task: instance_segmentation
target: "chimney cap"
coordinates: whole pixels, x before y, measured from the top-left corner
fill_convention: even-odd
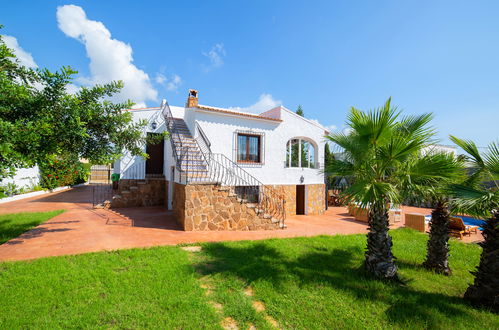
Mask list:
[[[197,98],[198,96],[198,91],[193,89],[189,89],[189,97]]]
[[[198,91],[193,89],[189,89],[189,93],[188,98],[186,103],[186,107],[189,108],[197,107],[198,105]]]

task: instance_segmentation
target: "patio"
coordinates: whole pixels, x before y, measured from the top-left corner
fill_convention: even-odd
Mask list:
[[[51,219],[43,224],[0,246],[0,261],[33,259],[45,257],[129,248],[146,247],[187,243],[222,241],[251,240],[305,236],[367,233],[367,224],[357,221],[347,214],[347,209],[343,207],[332,207],[321,216],[291,216],[286,221],[288,228],[284,230],[188,232],[182,231],[176,223],[172,213],[161,207],[126,208],[114,210],[91,209],[92,190],[90,186],[84,186],[65,191],[8,203],[0,204],[0,214],[23,212],[33,212],[63,209],[67,211]],[[430,214],[432,210],[412,207],[403,207],[403,212],[413,212]],[[465,237],[464,242],[472,242],[482,240],[481,234]],[[394,224],[393,228],[403,227],[403,221]]]

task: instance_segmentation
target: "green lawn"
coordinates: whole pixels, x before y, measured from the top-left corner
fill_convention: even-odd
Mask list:
[[[64,212],[64,210],[58,210],[54,211],[45,212],[25,213],[19,213],[0,215],[0,244],[2,244],[13,238],[14,238],[48,220],[55,216],[60,214]]]
[[[197,276],[189,260],[187,253],[175,247],[124,250],[113,252],[94,253],[74,256],[47,258],[29,262],[0,263],[0,294],[1,300],[0,329],[40,328],[47,329],[72,328],[145,328],[176,329],[217,328],[219,320],[197,282]]]
[[[272,328],[267,316],[276,320],[282,328],[322,329],[341,328],[462,328],[491,329],[499,327],[499,315],[468,305],[460,298],[473,277],[469,272],[477,265],[480,251],[478,246],[452,242],[451,264],[454,273],[450,278],[434,274],[419,267],[424,257],[427,236],[407,229],[393,230],[394,250],[405,285],[380,282],[367,277],[361,269],[365,239],[364,235],[284,239],[203,244],[203,252],[186,252],[177,247],[164,247],[148,249],[137,249],[41,259],[36,261],[0,263],[0,294],[1,298],[0,328],[97,328],[217,328],[224,317],[232,317],[241,329],[254,325],[259,329]],[[255,300],[264,302],[265,312],[257,312],[252,306]],[[254,296],[243,294],[249,286]],[[211,305],[218,302],[219,312]]]

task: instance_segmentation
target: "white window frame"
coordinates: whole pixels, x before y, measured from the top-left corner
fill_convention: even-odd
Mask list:
[[[306,138],[295,137],[288,140],[286,144],[286,153],[287,151],[286,158],[288,154],[290,159],[285,160],[286,168],[308,168],[317,169],[318,165],[317,159],[318,153],[318,148],[317,144],[310,139]],[[301,160],[302,152],[302,141],[307,142],[314,147],[314,167],[310,167],[311,161],[311,154],[312,153],[308,152],[308,166],[306,167],[302,166],[302,158]],[[292,154],[291,149],[292,145],[291,140],[298,140],[298,166],[291,166],[292,162]]]

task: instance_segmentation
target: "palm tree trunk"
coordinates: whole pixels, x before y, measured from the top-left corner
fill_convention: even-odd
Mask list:
[[[439,201],[432,213],[430,228],[429,239],[427,243],[427,254],[426,259],[422,265],[426,268],[441,274],[448,275],[452,274],[448,263],[449,249],[448,241],[449,239],[449,224],[450,214],[445,202]]]
[[[484,241],[481,245],[483,249],[481,255],[479,264],[476,272],[472,272],[475,276],[473,285],[470,285],[464,295],[464,298],[474,303],[487,306],[499,313],[499,211],[495,211],[492,218],[487,221],[483,228]]]
[[[369,211],[369,225],[367,237],[367,249],[365,255],[365,267],[368,272],[379,278],[388,279],[398,279],[397,274],[397,268],[394,262],[394,257],[392,253],[392,239],[388,232],[389,230],[389,226],[388,209],[386,205],[372,205]]]

